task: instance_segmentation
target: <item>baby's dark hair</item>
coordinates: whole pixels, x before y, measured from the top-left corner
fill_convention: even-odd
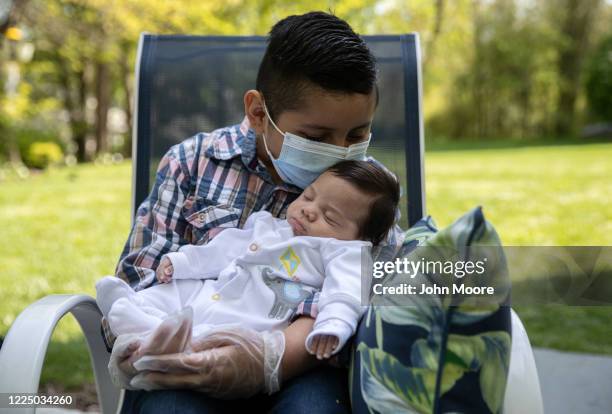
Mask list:
[[[278,117],[282,111],[299,109],[304,92],[312,84],[332,92],[370,94],[376,86],[376,68],[375,59],[363,40],[354,32],[347,22],[331,14],[320,12],[310,12],[305,14],[288,16],[275,24],[270,31],[266,50],[258,71],[256,87],[263,95],[271,118]]]
[[[388,233],[394,223],[400,196],[400,189],[397,177],[382,167],[377,165],[373,162],[366,161],[346,160],[334,165],[327,170],[336,176],[347,181],[365,193],[376,196],[371,206],[369,214],[362,226],[361,225],[359,239],[370,241],[376,246],[386,239]]]

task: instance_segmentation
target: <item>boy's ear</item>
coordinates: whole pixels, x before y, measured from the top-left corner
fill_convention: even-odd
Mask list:
[[[264,132],[264,128],[266,115],[263,106],[263,98],[260,92],[256,90],[250,90],[246,91],[243,99],[244,103],[245,114],[249,120],[251,128],[255,131],[256,135],[260,135]]]

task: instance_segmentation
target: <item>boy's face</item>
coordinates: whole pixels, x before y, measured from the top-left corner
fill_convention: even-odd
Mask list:
[[[360,191],[353,185],[329,172],[325,172],[303,191],[299,197],[289,205],[287,212],[287,219],[296,236],[332,237],[341,240],[358,240],[361,227],[368,215],[373,200],[371,196]]]
[[[305,89],[301,104],[297,110],[286,110],[280,111],[280,115],[275,115],[274,121],[281,131],[289,132],[304,138],[344,147],[368,140],[375,109],[376,99],[375,90],[368,95],[335,93],[327,91],[315,85],[311,85]],[[284,137],[272,125],[263,111],[263,97],[257,90],[251,90],[246,92],[244,100],[246,113],[252,127],[258,136],[257,149],[257,155],[267,165],[269,170],[273,172],[269,158],[261,141],[261,134],[265,134],[269,150],[275,158],[279,157]]]

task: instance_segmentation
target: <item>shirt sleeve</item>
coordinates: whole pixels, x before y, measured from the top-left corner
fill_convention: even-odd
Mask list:
[[[365,311],[366,307],[361,305],[361,282],[362,254],[369,254],[370,243],[360,242],[344,242],[332,239],[321,246],[321,252],[325,268],[325,276],[318,304],[319,310],[312,331],[305,340],[305,348],[312,353],[312,341],[315,335],[327,334],[336,336],[339,343],[331,355],[338,354],[350,337],[355,333],[358,322]]]
[[[180,143],[170,148],[160,161],[157,171],[154,185],[151,192],[138,208],[134,223],[115,270],[115,274],[126,282],[137,291],[151,286],[155,280],[155,271],[163,255],[168,252],[178,250],[181,244],[187,243],[181,236],[186,226],[186,221],[181,213],[190,190],[191,184],[191,177],[198,172],[192,172],[196,166],[194,161],[199,155],[198,149],[199,143],[203,136],[199,134]],[[112,347],[115,337],[110,329],[107,321],[103,317],[102,324],[103,337],[108,350]]]
[[[366,309],[361,303],[361,282],[362,254],[369,254],[370,243],[360,242],[343,242],[333,239],[323,245],[321,249],[325,266],[325,276],[318,304],[319,312],[316,319],[314,329],[323,325],[327,320],[338,319],[346,323],[351,329],[351,335],[355,332],[358,322]]]
[[[155,270],[164,254],[171,251],[177,251],[180,246],[188,242],[181,237],[187,224],[185,219],[181,213],[190,190],[195,140],[192,138],[172,147],[160,161],[152,191],[139,207],[130,233],[121,255],[115,271],[116,276],[121,277],[137,291],[150,286],[155,279]]]
[[[311,347],[315,336],[320,335],[330,335],[334,336],[339,340],[331,355],[336,355],[345,345],[349,338],[353,335],[354,331],[345,321],[341,319],[332,318],[317,324],[306,338],[305,343],[306,348],[310,353],[314,353],[314,349]]]
[[[253,223],[257,217],[262,217],[262,215],[255,213],[250,216],[246,223],[245,228],[241,229],[235,228],[228,228],[221,232],[208,243],[204,245],[185,245],[181,247],[178,252],[172,252],[165,255],[172,263],[174,269],[172,279],[205,279],[214,278],[235,259],[243,255],[247,250],[250,243],[253,238]],[[256,215],[255,219],[251,218]]]

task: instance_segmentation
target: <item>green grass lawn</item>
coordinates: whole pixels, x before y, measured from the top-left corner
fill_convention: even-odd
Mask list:
[[[482,205],[487,219],[493,223],[506,245],[612,245],[612,144],[459,150],[429,152],[426,157],[427,210],[442,228],[476,205]],[[8,178],[0,182],[0,219],[4,244],[0,262],[0,335],[5,335],[16,316],[27,305],[46,295],[54,293],[85,293],[93,296],[95,279],[112,272],[129,231],[131,167],[128,162],[117,165],[87,165],[51,170],[24,180]],[[595,308],[551,306],[524,306],[517,309],[535,346],[544,346],[565,350],[612,354],[611,327],[612,308]],[[53,336],[43,374],[43,382],[53,382],[71,389],[93,380],[85,344],[72,317],[64,319]]]
[[[485,216],[495,227],[505,245],[612,245],[612,143],[587,145],[549,146],[484,150],[438,151],[427,154],[425,163],[426,177],[427,211],[441,228],[451,223],[463,213],[477,205],[482,205]],[[612,354],[612,307],[584,307],[552,305],[514,307],[525,325],[533,345],[554,348],[561,350]]]
[[[0,184],[0,220],[2,224],[3,252],[0,256],[0,335],[5,335],[10,325],[20,311],[29,304],[46,295],[56,293],[84,293],[95,296],[94,282],[100,275],[113,274],[115,265],[129,231],[131,167],[127,162],[120,165],[86,165],[52,170],[23,180],[10,179]],[[70,316],[62,320],[52,339],[44,369],[42,382],[56,382],[69,388],[77,388],[85,382],[92,382],[93,378],[84,340],[80,335],[76,321]]]

